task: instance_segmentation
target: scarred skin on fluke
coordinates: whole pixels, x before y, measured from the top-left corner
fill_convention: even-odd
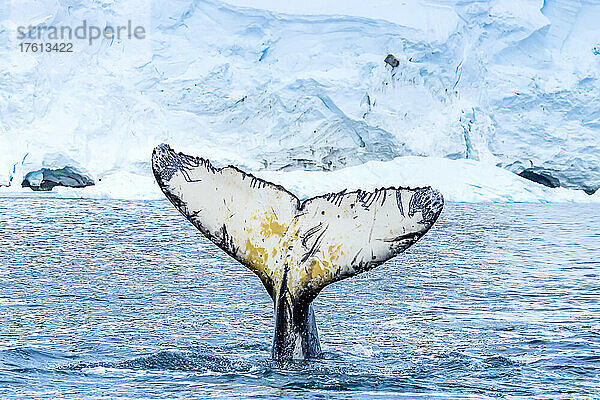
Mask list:
[[[166,196],[180,212],[210,240],[258,276],[274,302],[275,314],[275,334],[272,353],[274,360],[317,358],[321,353],[312,302],[325,286],[376,267],[407,249],[429,230],[443,210],[443,196],[432,188],[383,188],[370,192],[358,191],[327,194],[302,201],[281,186],[262,180],[231,166],[218,169],[212,166],[209,160],[177,153],[164,143],[153,151],[152,165],[155,178]]]

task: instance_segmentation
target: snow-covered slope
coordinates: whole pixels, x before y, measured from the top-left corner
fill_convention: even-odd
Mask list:
[[[556,178],[564,188],[594,190],[600,186],[600,4],[590,1],[442,1],[342,0],[320,1],[231,0],[224,2],[124,0],[15,0],[0,7],[0,184],[20,185],[23,176],[30,171],[71,166],[90,175],[98,184],[81,192],[123,197],[153,198],[155,191],[138,182],[150,182],[149,157],[152,147],[166,141],[179,150],[258,171],[330,170],[363,171],[356,178],[368,187],[409,184],[442,177],[448,186],[445,193],[454,201],[591,200],[599,196],[546,189],[500,169],[518,173],[527,169]],[[79,26],[83,20],[98,26],[126,24],[128,19],[146,28],[147,36],[144,40],[74,40],[74,54],[20,54],[15,33],[18,25],[38,24]],[[400,61],[395,69],[383,62],[389,52]],[[456,172],[435,174],[429,164]],[[486,190],[468,189],[485,181]],[[320,174],[308,173],[303,176],[327,180]],[[510,184],[487,178],[503,176]],[[372,171],[374,167],[387,171],[387,175]],[[273,176],[299,176],[295,172]],[[396,172],[404,168],[412,174]]]

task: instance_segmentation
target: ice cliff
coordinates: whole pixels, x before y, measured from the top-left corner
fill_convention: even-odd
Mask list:
[[[291,183],[299,170],[336,171],[333,176],[305,172],[302,187],[314,176],[313,186],[351,170],[367,186],[443,181],[447,183],[445,194],[457,201],[590,200],[599,198],[563,189],[581,189],[592,192],[600,186],[600,23],[600,3],[593,1],[442,1],[340,0],[320,1],[230,0],[226,2],[125,0],[15,0],[0,7],[0,184],[16,190],[28,172],[71,167],[91,177],[98,185],[81,190],[86,193],[116,197],[151,198],[159,196],[152,185],[148,159],[154,146],[166,141],[179,150],[211,158],[219,164],[233,163]],[[79,26],[82,21],[102,27],[132,22],[147,29],[145,40],[74,40],[74,54],[21,54],[15,33],[18,26]],[[562,188],[550,189],[516,175],[543,177]],[[383,61],[391,53],[399,60],[396,68]],[[475,189],[483,183],[490,192]]]

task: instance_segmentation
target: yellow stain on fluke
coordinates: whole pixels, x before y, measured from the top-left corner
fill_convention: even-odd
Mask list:
[[[312,279],[320,279],[321,281],[325,281],[329,279],[332,275],[328,261],[315,259],[311,262],[310,271],[310,275]]]
[[[268,257],[268,253],[266,249],[259,246],[253,245],[249,238],[245,241],[246,251],[246,257],[250,264],[262,273],[265,273],[268,267],[267,263]]]
[[[153,172],[161,188],[176,207],[210,239],[258,275],[275,301],[276,307],[284,306],[295,312],[295,306],[306,307],[305,319],[299,322],[286,312],[276,314],[290,329],[276,329],[274,357],[305,357],[319,353],[313,312],[309,304],[325,286],[335,281],[349,277],[372,268],[405,250],[429,229],[441,212],[443,205],[442,195],[430,188],[401,189],[391,188],[369,192],[359,191],[324,195],[302,201],[282,188],[231,167],[216,168],[207,160],[177,153],[164,144],[154,150],[152,162]],[[402,240],[403,235],[411,234],[412,240]]]
[[[266,237],[274,235],[283,236],[288,228],[284,225],[283,225],[272,219],[270,219],[261,223],[261,234]]]
[[[344,255],[344,253],[342,249],[342,244],[333,244],[328,247],[329,255],[328,253],[328,258],[333,261],[337,261],[340,257]]]

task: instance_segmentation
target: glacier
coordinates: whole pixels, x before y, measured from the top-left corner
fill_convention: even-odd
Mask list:
[[[90,176],[96,185],[78,189],[54,187],[53,196],[142,199],[160,198],[150,173],[149,158],[153,147],[165,141],[180,151],[209,158],[219,165],[233,164],[288,187],[302,197],[349,188],[430,185],[440,188],[449,201],[599,201],[600,187],[600,2],[587,0],[408,1],[374,0],[370,3],[353,0],[310,1],[238,0],[218,1],[84,0],[13,0],[0,5],[0,193],[26,193],[20,184],[29,171],[70,167]],[[100,27],[132,21],[146,28],[145,40],[103,39],[92,42],[74,40],[74,54],[25,54],[18,52],[17,26],[80,25],[83,20]],[[551,189],[518,176],[525,171],[553,178],[561,187]],[[383,62],[392,53],[400,63],[395,68]]]

